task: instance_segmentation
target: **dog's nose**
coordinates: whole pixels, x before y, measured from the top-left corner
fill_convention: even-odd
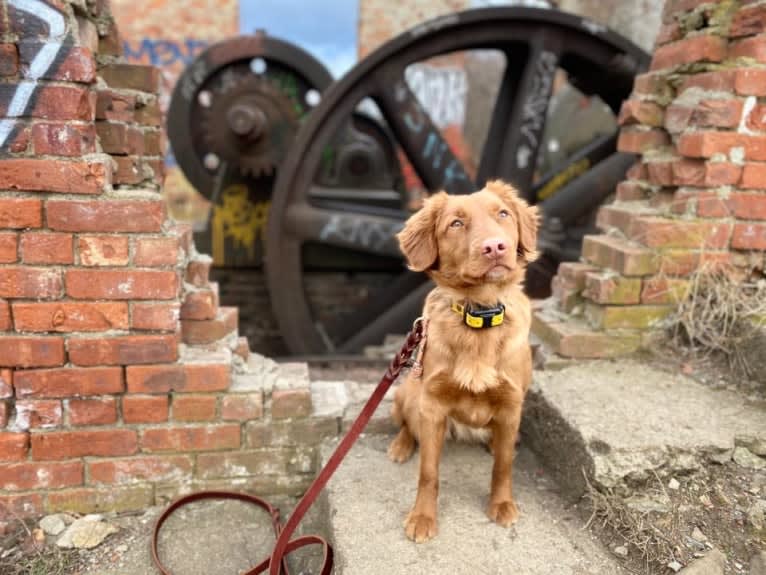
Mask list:
[[[501,257],[506,252],[506,244],[502,238],[491,238],[486,240],[482,244],[482,254],[487,257],[493,259]]]

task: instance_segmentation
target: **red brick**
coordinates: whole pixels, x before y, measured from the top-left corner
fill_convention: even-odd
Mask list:
[[[35,400],[18,400],[15,405],[16,411],[16,424],[19,429],[29,429],[59,427],[63,422],[63,414],[61,402],[57,400],[45,399],[37,399]]]
[[[728,99],[704,99],[699,101],[692,114],[691,120],[691,124],[695,126],[712,127],[733,127],[738,126],[742,114],[743,104],[742,100]]]
[[[731,224],[705,221],[673,220],[657,217],[641,217],[636,219],[631,227],[630,237],[649,247],[666,248],[701,248],[718,249],[727,248],[731,234]]]
[[[14,372],[10,369],[0,369],[0,398],[8,398],[13,397],[14,393],[13,384],[13,376]]]
[[[35,104],[31,114],[32,117],[50,120],[59,120],[70,121],[74,120],[91,121],[95,118],[95,109],[96,95],[87,87],[61,86],[44,86],[35,92]]]
[[[751,250],[766,250],[766,224],[762,223],[736,223],[731,241],[731,246],[734,249]]]
[[[179,392],[204,392],[223,391],[228,388],[230,381],[229,367],[224,364],[188,364],[184,365],[162,365],[128,366],[126,372],[128,393],[168,393],[172,391]]]
[[[715,187],[729,185],[734,185],[739,182],[743,166],[727,162],[709,162],[687,159],[681,159],[672,162],[672,183],[677,186]]]
[[[679,190],[676,194],[672,208],[673,212],[683,214],[695,214],[702,217],[711,218],[720,218],[727,217],[731,214],[726,200],[719,196],[718,192],[710,192],[691,190]]]
[[[12,139],[7,144],[7,151],[16,154],[22,154],[30,150],[31,133],[31,129],[28,125],[20,124],[16,126],[15,133],[12,133]]]
[[[668,134],[663,130],[657,129],[641,130],[637,129],[623,128],[620,132],[618,140],[618,150],[622,152],[637,153],[642,153],[649,150],[663,147],[670,144],[670,139]]]
[[[686,250],[665,250],[662,255],[661,265],[659,270],[661,274],[673,276],[687,276],[699,269],[703,266],[710,269],[714,269],[717,267],[723,267],[729,264],[730,260],[730,254],[728,251],[724,252],[712,252],[710,251],[698,252]]]
[[[684,131],[690,124],[694,108],[675,104],[670,106],[665,110],[664,122],[664,126],[667,131],[673,134],[676,134]]]
[[[187,267],[185,277],[185,281],[197,287],[207,287],[209,280],[209,274],[212,263],[211,259],[197,259],[189,261]]]
[[[17,74],[19,69],[19,59],[17,49],[14,44],[4,43],[0,45],[0,76],[12,76]]]
[[[235,354],[242,358],[246,362],[248,361],[250,353],[250,349],[249,344],[247,337],[242,336],[237,339],[236,347],[231,351]]]
[[[648,179],[650,183],[662,186],[671,186],[673,181],[672,166],[672,161],[652,161],[650,162],[645,162],[646,168],[647,166]]]
[[[633,124],[640,124],[658,127],[662,127],[663,123],[664,109],[658,105],[652,102],[633,100],[625,100],[622,105],[618,120],[620,125]]]
[[[32,138],[35,154],[42,155],[79,156],[95,152],[96,131],[93,125],[78,125],[62,124],[40,123],[32,126]]]
[[[161,423],[168,421],[169,404],[169,400],[168,396],[149,396],[127,395],[122,398],[122,410],[123,420],[125,424],[140,423]]]
[[[46,208],[48,226],[52,229],[62,231],[85,232],[159,232],[165,219],[165,200],[139,201],[135,200],[93,201],[76,201],[48,200]]]
[[[611,269],[627,276],[637,276],[654,274],[658,270],[659,262],[655,254],[646,248],[634,245],[622,239],[608,236],[586,235],[583,242],[582,254],[585,260],[606,268]]]
[[[626,278],[612,272],[590,272],[586,274],[586,285],[583,296],[599,304],[619,304],[623,305],[632,304],[636,304],[640,302],[641,280],[637,278]]]
[[[176,303],[147,303],[135,302],[131,304],[132,309],[131,320],[131,328],[141,330],[164,331],[177,331],[179,324],[180,305]]]
[[[122,365],[145,364],[176,361],[178,355],[177,342],[175,335],[137,335],[107,338],[86,338],[70,339],[68,343],[70,361],[76,365],[86,366],[107,365]]]
[[[677,91],[679,95],[691,88],[700,88],[707,91],[733,92],[736,81],[737,71],[728,69],[719,70],[690,75],[684,78],[683,82]]]
[[[29,446],[29,434],[25,432],[14,432],[0,431],[0,461],[16,461],[25,460]],[[0,505],[0,514],[2,514],[2,508]]]
[[[236,449],[240,447],[240,424],[224,424],[222,425],[207,425],[200,427],[187,426],[156,429],[144,429],[141,434],[141,449],[146,452],[169,451],[203,451],[227,449]]]
[[[99,71],[101,76],[108,85],[113,88],[130,89],[145,92],[158,92],[160,80],[159,69],[153,66],[118,63],[114,63],[102,67]]]
[[[186,343],[192,345],[199,345],[213,343],[222,339],[232,332],[236,332],[238,328],[238,316],[239,310],[235,307],[220,307],[216,318],[211,320],[181,320],[182,340]]]
[[[123,122],[133,122],[135,118],[136,99],[135,95],[111,90],[100,90],[97,97],[96,114],[96,118],[102,120],[109,120]]]
[[[96,129],[101,147],[105,153],[119,155],[145,155],[144,135],[142,131],[136,127],[123,124],[103,121],[96,124]]]
[[[766,61],[766,35],[760,35],[751,38],[747,38],[736,42],[732,42],[729,47],[729,58],[749,58],[761,63]]]
[[[128,329],[128,303],[113,303],[95,302],[79,303],[59,302],[57,303],[13,303],[14,322],[17,331],[24,332],[44,332],[105,331],[113,329]]]
[[[12,323],[10,311],[10,306],[8,302],[0,300],[0,331],[12,331]]]
[[[174,394],[172,401],[172,409],[173,419],[179,421],[210,421],[215,419],[216,415],[217,398],[212,395],[182,395]]]
[[[60,271],[54,268],[12,267],[2,267],[0,271],[0,297],[13,298],[23,298],[46,299],[55,298],[60,296],[62,289]]]
[[[723,154],[728,156],[732,148],[744,148],[745,159],[761,161],[766,160],[766,136],[749,135],[731,132],[698,131],[700,132],[685,133],[680,136],[677,147],[679,153],[688,157],[710,157],[716,154]]]
[[[160,127],[162,120],[162,111],[157,98],[153,99],[147,100],[138,105],[136,111],[136,121],[140,124],[146,126],[151,126]]]
[[[741,8],[735,14],[731,22],[728,34],[731,38],[763,33],[766,29],[766,6],[762,5]]]
[[[727,57],[727,41],[719,36],[703,35],[691,37],[658,47],[654,53],[650,70],[656,70],[677,67],[681,65],[699,62],[720,62]]]
[[[677,22],[671,22],[670,24],[662,24],[655,40],[655,45],[661,45],[681,39],[683,35],[681,28]]]
[[[178,263],[179,249],[179,240],[175,237],[162,237],[158,238],[137,238],[136,241],[133,265],[140,266],[154,267],[165,266],[174,266]]]
[[[41,200],[33,199],[0,198],[0,227],[17,229],[28,228],[38,228],[42,226],[42,204]]]
[[[766,131],[766,105],[760,104],[756,104],[753,108],[747,118],[747,127],[752,130],[757,131]]]
[[[76,161],[30,158],[0,159],[0,181],[6,182],[4,187],[13,190],[52,192],[72,194],[99,194],[110,181],[110,168],[103,161],[92,161],[88,160]]]
[[[222,399],[221,418],[225,421],[246,421],[263,417],[263,398],[261,393],[251,393],[249,394],[226,394]]]
[[[20,249],[22,261],[27,264],[70,264],[74,262],[73,251],[73,238],[71,234],[61,233],[48,233],[26,232],[21,235]]]
[[[667,75],[660,73],[645,73],[637,75],[634,79],[634,85],[633,89],[634,93],[641,95],[650,95],[660,97],[672,98],[673,92],[668,81]]]
[[[36,493],[31,494],[25,494],[0,496],[0,520],[11,520],[15,522],[20,518],[41,517],[44,513],[43,495]]]
[[[115,299],[119,300],[136,299],[175,299],[178,291],[178,276],[175,271],[119,270],[75,270],[66,270],[65,282],[67,295],[79,299]]]
[[[113,174],[113,184],[122,184],[135,185],[153,177],[147,163],[143,157],[139,156],[111,156],[117,165],[116,170]]]
[[[310,389],[306,388],[293,389],[275,390],[272,392],[271,405],[271,410],[272,418],[307,417],[311,415],[312,407],[312,403]]]
[[[648,304],[677,304],[683,300],[688,290],[689,284],[688,280],[663,277],[657,277],[644,280],[641,292],[641,303]]]
[[[63,365],[65,361],[64,341],[62,337],[0,337],[0,365],[18,367],[49,367]]]
[[[18,251],[18,235],[14,233],[0,233],[0,263],[15,263],[18,259],[17,253]]]
[[[195,291],[188,291],[184,297],[183,303],[180,309],[180,318],[183,320],[210,320],[216,317],[218,310],[218,298],[217,291],[212,289],[203,289]]]
[[[738,218],[752,220],[766,220],[766,196],[762,193],[753,194],[739,193],[733,193],[729,200],[729,204],[734,215]]]
[[[117,419],[117,407],[115,398],[111,397],[107,398],[73,399],[68,401],[68,409],[69,423],[74,426],[97,425],[104,425],[116,423]]]
[[[135,486],[90,487],[70,488],[52,491],[47,494],[46,513],[52,514],[61,512],[85,514],[90,513],[137,511],[142,512],[154,504],[153,488],[149,485],[135,485]]]
[[[766,69],[744,68],[734,71],[734,89],[737,94],[747,96],[751,95],[758,96],[766,96]]]
[[[89,84],[95,80],[96,74],[96,65],[93,53],[89,49],[79,46],[69,46],[63,58],[57,65],[49,67],[39,78],[46,79]],[[34,40],[24,39],[19,44],[20,59],[23,67],[27,69],[45,43]]]
[[[125,236],[79,236],[78,241],[79,262],[82,266],[123,266],[128,264],[129,260],[129,239]]]
[[[669,22],[682,13],[693,10],[699,6],[705,4],[710,4],[712,0],[667,0],[663,7],[662,18],[663,16],[663,22]]]
[[[122,369],[117,367],[100,367],[96,368],[69,368],[15,371],[14,384],[17,396],[21,398],[27,397],[42,398],[63,398],[79,396],[87,396],[111,394],[118,394],[124,392]]]
[[[740,183],[740,187],[744,188],[761,189],[766,188],[766,164],[746,163],[743,168],[742,177]]]
[[[76,461],[75,462],[31,463],[20,463],[0,465],[0,475],[3,479],[2,488],[10,491],[22,491],[38,489],[54,489],[82,485],[84,477],[84,466],[82,462]]]
[[[0,400],[0,429],[7,427],[11,412],[10,404],[8,400]]]
[[[639,181],[647,179],[647,173],[646,168],[642,161],[638,160],[630,167],[626,173],[626,179],[633,181]]]
[[[37,460],[68,459],[89,456],[109,457],[130,455],[137,452],[137,435],[135,431],[124,429],[108,429],[110,430],[66,431],[39,433],[33,434],[31,438],[31,448],[32,458]]]
[[[122,459],[92,461],[88,461],[88,475],[91,482],[99,484],[125,484],[139,482],[150,482],[154,483],[160,481],[177,482],[181,479],[190,477],[193,470],[193,462],[191,457],[185,456],[141,456]]]

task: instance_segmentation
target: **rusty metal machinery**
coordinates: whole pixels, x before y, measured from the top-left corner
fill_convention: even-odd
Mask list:
[[[168,135],[176,160],[189,181],[212,204],[207,227],[196,235],[197,247],[212,254],[218,267],[255,268],[261,267],[264,249],[263,243],[274,181],[280,165],[288,154],[299,126],[318,103],[332,79],[326,68],[309,54],[292,44],[259,32],[254,35],[237,37],[212,45],[185,69],[173,92],[168,114]],[[346,128],[325,151],[326,161],[318,178],[326,184],[328,201],[341,198],[362,203],[375,200],[347,192],[371,186],[393,189],[399,186],[399,168],[390,136],[370,117],[358,112],[352,116]],[[401,207],[402,195],[398,192],[383,198],[390,205]]]
[[[419,311],[429,286],[421,274],[406,272],[394,236],[409,214],[399,207],[353,202],[353,190],[329,190],[325,167],[329,150],[353,121],[361,103],[373,101],[381,116],[375,123],[392,137],[428,191],[444,189],[453,194],[470,193],[488,179],[498,177],[514,183],[529,202],[539,204],[545,217],[539,243],[546,255],[541,265],[529,271],[528,282],[548,283],[559,261],[578,257],[583,235],[592,229],[594,211],[614,189],[634,158],[616,152],[616,132],[598,135],[542,173],[538,173],[545,148],[545,126],[557,73],[565,72],[570,86],[589,97],[597,96],[615,115],[631,90],[634,76],[648,66],[649,56],[633,44],[596,23],[563,12],[525,8],[489,8],[451,14],[420,25],[394,39],[356,65],[344,78],[329,88],[297,134],[276,181],[268,226],[266,268],[270,297],[285,341],[294,354],[350,353],[382,340],[386,333],[403,333]],[[458,159],[409,86],[404,73],[409,66],[437,56],[467,50],[490,50],[501,53],[505,62],[483,150],[475,172]],[[385,269],[389,272],[361,285],[342,308],[325,314],[312,286],[317,250],[333,255],[333,261],[343,261],[338,254],[366,262],[368,269]],[[398,194],[400,190],[376,181],[376,195],[382,198]]]

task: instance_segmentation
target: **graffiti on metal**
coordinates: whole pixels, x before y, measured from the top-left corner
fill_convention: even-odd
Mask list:
[[[516,152],[516,166],[524,170],[528,167],[532,155],[539,145],[558,61],[556,54],[548,51],[542,51],[535,63],[534,74],[529,92],[522,111],[522,123],[520,129],[522,141]]]
[[[223,192],[221,198],[221,204],[214,207],[212,216],[213,256],[215,265],[224,265],[227,239],[233,242],[233,248],[246,251],[251,260],[255,257],[255,249],[257,241],[265,242],[270,201],[251,202],[248,189],[245,185],[237,184],[228,187]]]
[[[384,252],[389,245],[393,243],[395,234],[402,229],[404,223],[394,222],[379,222],[361,218],[356,218],[352,215],[333,214],[320,232],[320,240],[331,243],[333,238],[342,240],[344,244],[356,245],[366,250],[377,252]]]

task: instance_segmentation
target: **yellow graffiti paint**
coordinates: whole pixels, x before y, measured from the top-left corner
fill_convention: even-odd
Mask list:
[[[581,175],[589,169],[590,165],[590,160],[586,157],[571,165],[551,179],[538,193],[538,200],[544,200],[555,193],[568,182]]]
[[[265,241],[265,237],[270,201],[251,202],[248,196],[248,188],[240,183],[228,187],[223,191],[221,204],[214,207],[212,220],[213,258],[215,265],[223,265],[225,261],[225,249],[226,239],[230,239],[233,243],[235,249],[246,249],[250,258],[255,258],[255,244],[257,240]]]

